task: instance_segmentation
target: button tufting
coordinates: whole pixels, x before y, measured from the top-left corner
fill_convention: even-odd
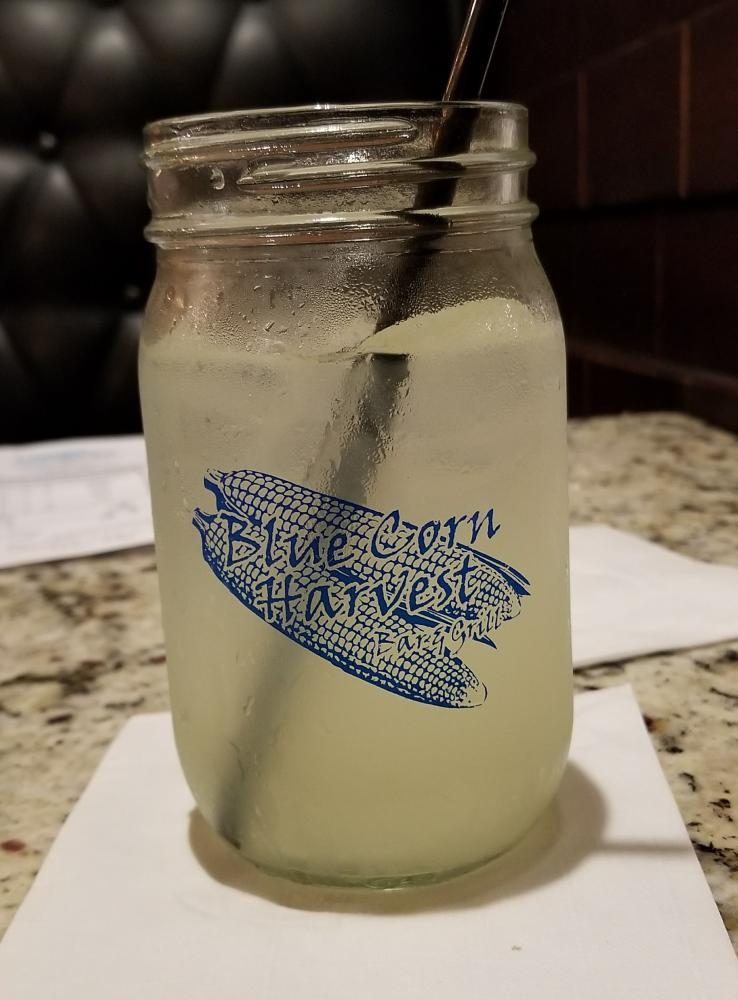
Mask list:
[[[59,143],[57,136],[47,131],[41,131],[37,137],[37,148],[40,155],[45,159],[51,158],[57,151]]]

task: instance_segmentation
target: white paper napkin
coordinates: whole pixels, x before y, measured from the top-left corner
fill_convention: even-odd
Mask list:
[[[0,448],[0,568],[89,555],[150,544],[153,540],[153,533],[144,441],[140,435],[66,440]]]
[[[738,568],[704,563],[675,553],[635,536],[601,525],[573,527],[570,532],[572,632],[574,665],[579,667],[663,651],[692,647],[738,637]]]
[[[487,870],[439,887],[407,893],[363,894],[303,888],[252,874],[192,816],[192,800],[181,775],[166,714],[137,717],[127,724],[68,820],[0,948],[0,995],[6,1000],[293,1000],[535,1000],[734,1000],[738,995],[738,964],[628,687],[578,696],[571,761],[555,809],[520,846]]]

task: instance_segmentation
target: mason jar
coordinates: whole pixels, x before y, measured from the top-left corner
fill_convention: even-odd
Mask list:
[[[146,234],[158,247],[158,273],[147,308],[140,352],[140,376],[174,728],[184,773],[204,819],[248,860],[271,872],[307,881],[387,886],[439,879],[481,864],[519,840],[552,799],[563,771],[570,737],[572,696],[569,617],[564,345],[556,304],[531,242],[526,109],[515,104],[482,103],[325,106],[226,113],[155,122],[144,133],[152,220]]]

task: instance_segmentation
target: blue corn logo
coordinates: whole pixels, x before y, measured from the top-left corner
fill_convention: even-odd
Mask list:
[[[489,539],[499,530],[492,510],[417,525],[402,519],[398,509],[387,514],[254,470],[224,472],[209,470],[203,483],[215,495],[217,513],[194,510],[193,523],[201,534],[203,557],[217,578],[251,612],[295,642],[348,673],[402,697],[445,708],[469,708],[481,705],[488,695],[485,686],[457,654],[468,639],[495,646],[491,636],[504,622],[520,614],[521,599],[529,594],[527,579],[515,569],[472,547],[483,531]]]

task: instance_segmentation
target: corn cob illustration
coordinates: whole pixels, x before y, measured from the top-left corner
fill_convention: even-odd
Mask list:
[[[348,673],[403,697],[440,707],[459,708],[480,706],[486,698],[486,687],[456,653],[468,638],[494,646],[491,636],[502,623],[520,614],[521,599],[528,595],[528,581],[517,570],[456,539],[459,519],[430,521],[420,527],[402,519],[398,510],[386,514],[252,469],[229,472],[210,470],[203,481],[216,498],[216,514],[196,509],[192,521],[201,534],[203,557],[216,576],[242,604],[284,635]]]

